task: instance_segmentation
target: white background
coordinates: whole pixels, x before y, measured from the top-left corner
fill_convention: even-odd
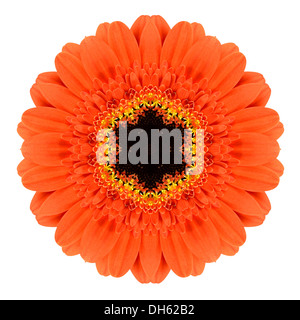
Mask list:
[[[0,1],[0,30],[1,36],[0,65],[1,97],[0,102],[1,158],[0,195],[1,199],[0,230],[0,299],[6,299],[219,299],[300,299],[300,265],[299,152],[300,106],[299,92],[300,86],[299,1],[251,0],[244,1],[154,0],[143,1],[41,0]],[[182,279],[172,274],[160,285],[143,285],[138,283],[130,273],[121,279],[107,278],[98,275],[95,266],[84,262],[80,257],[66,257],[54,240],[55,229],[39,226],[28,208],[33,194],[23,187],[15,169],[22,158],[20,150],[22,141],[15,132],[23,111],[34,106],[29,94],[30,88],[39,73],[54,70],[54,58],[66,42],[80,43],[85,36],[93,35],[99,23],[120,20],[130,26],[140,14],[161,14],[171,26],[182,20],[202,23],[207,33],[217,37],[222,43],[235,42],[248,59],[247,70],[261,72],[272,89],[272,95],[268,106],[278,111],[285,126],[285,133],[279,141],[282,149],[279,159],[285,164],[285,173],[278,188],[269,193],[272,204],[272,209],[264,224],[260,227],[247,229],[247,242],[235,257],[221,257],[218,262],[207,266],[203,276]]]

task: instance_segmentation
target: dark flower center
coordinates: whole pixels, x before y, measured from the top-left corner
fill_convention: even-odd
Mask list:
[[[178,128],[175,123],[167,124],[164,121],[163,117],[153,110],[147,110],[144,114],[139,117],[137,123],[133,124],[127,123],[127,132],[129,137],[131,131],[135,129],[142,129],[147,133],[148,141],[147,150],[148,148],[148,163],[131,164],[128,160],[128,164],[120,164],[119,158],[117,158],[117,162],[114,167],[115,171],[121,174],[125,174],[127,176],[135,175],[138,179],[139,183],[144,185],[144,189],[152,190],[156,188],[163,180],[168,175],[173,176],[184,173],[185,167],[185,163],[181,153],[181,163],[179,164],[174,160],[176,151],[177,155],[182,151],[176,149],[175,137],[168,134],[175,129],[179,129],[181,133],[181,138],[180,145],[183,146],[184,131],[182,128]],[[140,157],[141,149],[132,151],[131,147],[139,141],[139,133],[136,141],[127,141],[127,150],[128,156],[133,152],[135,152],[137,157]],[[153,144],[157,143],[157,139],[152,139],[153,128],[159,130],[160,135],[159,144],[153,148]],[[168,135],[170,139],[169,149],[163,150],[164,145],[163,140],[166,135]],[[170,156],[170,162],[166,164],[163,158],[163,153],[169,152]],[[152,163],[153,156],[153,152],[157,152],[156,158],[160,160],[155,164]],[[119,127],[116,131],[116,136],[119,141],[120,132]]]

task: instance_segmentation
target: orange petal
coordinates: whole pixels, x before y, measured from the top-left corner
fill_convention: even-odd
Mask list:
[[[99,258],[96,263],[97,270],[99,273],[101,275],[106,277],[110,275],[110,273],[108,263],[108,255],[105,256],[100,258]]]
[[[69,53],[73,55],[79,59],[81,58],[80,51],[80,45],[73,43],[68,43],[62,48],[62,52],[64,52]]]
[[[245,72],[238,84],[238,86],[251,83],[258,83],[262,85],[266,84],[265,83],[265,81],[264,76],[259,73],[253,72]]]
[[[30,208],[34,215],[36,215],[38,211],[41,206],[46,200],[46,199],[50,197],[54,192],[36,192],[33,198],[32,199],[30,206]]]
[[[131,28],[131,30],[133,33],[138,43],[140,42],[140,38],[144,28],[148,21],[150,21],[150,16],[142,15],[135,21]]]
[[[113,248],[118,240],[119,236],[115,231],[116,225],[114,221],[109,221],[107,216],[96,221],[92,219],[86,227],[82,237],[81,244],[81,255],[83,259],[87,262],[95,262],[102,257],[106,256]]]
[[[192,271],[192,255],[189,249],[188,249],[181,236],[178,232],[174,230],[175,231],[169,232],[168,237],[160,236],[161,245],[164,257],[167,263],[173,271],[176,274],[181,277],[186,277],[190,275]]]
[[[52,107],[51,103],[50,103],[46,100],[42,94],[40,89],[38,85],[36,84],[35,84],[31,87],[30,92],[30,94],[33,101],[36,106],[39,107],[47,106]]]
[[[24,122],[22,122],[18,124],[17,131],[19,135],[22,139],[27,140],[29,139],[37,133],[31,130],[22,123]]]
[[[42,166],[61,166],[62,160],[69,156],[68,148],[71,146],[67,142],[61,139],[61,134],[57,133],[42,133],[34,136],[24,141],[21,150],[24,157]]]
[[[108,35],[108,43],[113,50],[121,64],[124,68],[132,67],[134,60],[140,63],[141,59],[140,53],[139,49],[138,44],[133,34],[126,25],[121,22],[114,22],[109,26]]]
[[[155,16],[151,16],[151,20],[156,27],[160,35],[161,41],[163,44],[167,36],[170,30],[170,28],[168,24],[162,17],[158,15],[153,15]]]
[[[225,57],[230,55],[234,53],[238,53],[239,51],[239,47],[237,46],[233,43],[224,43],[226,44],[222,44],[221,49],[221,59],[225,58]]]
[[[279,177],[275,172],[268,168],[264,166],[257,166],[249,168],[250,167],[242,167],[238,167],[232,168],[232,174],[236,181],[232,185],[238,188],[256,192],[257,191],[265,191],[274,189],[278,185],[279,181]]]
[[[142,64],[149,63],[150,65],[153,63],[159,64],[160,60],[160,56],[161,52],[162,44],[161,36],[157,28],[154,23],[150,19],[144,28],[140,38],[140,48],[142,59]]]
[[[186,71],[188,78],[192,77],[194,81],[198,81],[203,78],[210,79],[216,70],[220,59],[221,46],[218,40],[213,37],[208,36],[204,37],[201,37],[191,48],[184,57],[182,64],[186,66]]]
[[[61,79],[65,85],[67,87],[76,95],[81,98],[81,92],[84,91],[90,92],[88,91],[93,88],[92,82],[87,74],[84,69],[81,62],[78,58],[71,54],[64,52],[62,52],[56,56],[55,62],[56,68]]]
[[[64,85],[59,76],[57,72],[46,72],[39,74],[39,75],[36,80],[36,82],[37,84],[42,83],[50,83],[60,85]]]
[[[263,209],[262,209],[260,205],[249,192],[234,187],[230,185],[227,185],[227,189],[224,193],[224,195],[222,198],[222,202],[223,202],[228,205],[231,209],[239,213],[250,215],[257,215],[255,216],[263,215],[265,214]]]
[[[270,87],[266,84],[264,84],[263,88],[257,98],[252,102],[251,106],[258,106],[265,107],[267,104],[271,95],[271,91]]]
[[[266,132],[265,131],[265,136],[266,135],[272,139],[276,140],[279,139],[284,132],[284,127],[282,123],[280,121],[275,127],[271,129]]]
[[[78,194],[77,196],[77,192],[74,188],[74,184],[67,187],[56,191],[55,191],[49,195],[46,199],[42,204],[38,210],[36,210],[36,214],[40,216],[47,216],[56,215],[68,211],[73,205],[79,201]]]
[[[75,256],[80,254],[80,241],[78,241],[68,246],[66,246],[62,247],[62,251],[68,256]]]
[[[209,217],[216,228],[219,234],[220,238],[230,244],[235,246],[239,246],[243,245],[246,240],[246,235],[245,230],[240,220],[234,211],[224,203],[220,201],[220,207],[215,208],[211,208]]]
[[[225,96],[221,99],[218,101],[223,102],[228,114],[245,108],[251,104],[255,99],[258,95],[262,89],[262,85],[260,84],[256,84],[250,83],[252,84],[247,84],[238,86],[236,87],[232,90]]]
[[[192,26],[193,34],[193,43],[194,43],[198,42],[201,38],[205,36],[205,31],[202,25],[198,23],[192,23],[191,26]]]
[[[59,223],[55,235],[55,239],[58,245],[63,247],[68,246],[80,240],[85,229],[92,217],[92,211],[88,208],[84,208],[81,206],[81,202],[78,202],[70,208],[65,214]]]
[[[38,86],[40,91],[46,100],[53,106],[59,109],[67,112],[72,113],[77,106],[78,102],[81,102],[81,99],[80,99],[71,93],[69,89],[63,86],[55,84],[47,83],[39,83]]]
[[[216,91],[220,91],[219,99],[224,96],[239,82],[243,75],[246,64],[246,58],[242,53],[236,52],[225,57],[221,60],[217,69],[214,75],[209,82],[209,86],[212,90]]]
[[[84,39],[81,44],[81,57],[83,65],[87,73],[92,80],[96,78],[106,82],[109,78],[114,78],[115,74],[115,67],[120,64],[119,60],[111,48],[104,42],[93,36],[91,36]]]
[[[120,236],[114,247],[109,254],[108,259],[109,270],[111,275],[115,277],[121,277],[127,273],[132,267],[137,258],[141,241],[141,237],[135,238],[131,231],[125,230]]]
[[[165,260],[163,256],[162,255],[159,267],[157,271],[154,276],[151,277],[150,280],[153,283],[160,283],[166,278],[170,271],[170,267],[169,266]]]
[[[241,166],[252,166],[261,165],[269,162],[278,157],[280,149],[278,144],[276,140],[274,140],[263,134],[257,133],[240,133],[240,139],[234,142],[231,146],[234,150],[231,152],[232,156],[239,160]]]
[[[180,199],[177,203],[176,207],[178,207],[176,208],[182,212],[188,209],[189,207],[189,203],[188,201],[184,199]]]
[[[49,227],[57,227],[57,226],[64,214],[56,214],[58,215],[53,215],[47,216],[37,215],[36,218],[37,222],[42,226]]]
[[[228,243],[221,239],[221,250],[223,255],[230,256],[234,256],[237,252],[238,254],[239,248],[238,246],[234,246]]]
[[[273,171],[280,177],[283,175],[284,171],[284,167],[281,162],[277,159],[275,159],[270,162],[264,165],[269,168]]]
[[[220,254],[220,245],[219,236],[217,231],[210,219],[204,221],[197,217],[193,217],[193,221],[186,221],[186,232],[182,234],[182,237],[187,246],[192,252],[195,255],[203,262],[215,262],[219,258]]]
[[[150,279],[146,274],[141,264],[139,256],[138,256],[134,264],[131,269],[131,271],[135,278],[141,283],[149,283],[150,281]]]
[[[35,108],[29,109],[25,111],[22,117],[22,121],[25,126],[31,130],[39,133],[52,131],[53,132],[64,132],[69,130],[69,124],[66,120],[66,118],[69,114],[61,110],[49,107],[45,107],[43,108]]]
[[[192,276],[196,276],[200,275],[204,272],[205,266],[206,264],[202,261],[197,256],[193,255],[193,263]]]
[[[167,36],[163,45],[161,56],[161,63],[166,61],[170,64],[168,65],[176,68],[180,65],[187,51],[189,50],[193,43],[193,31],[190,23],[186,22],[180,22],[171,29]]]
[[[263,107],[252,107],[232,113],[231,116],[236,117],[232,125],[232,130],[238,132],[252,132],[263,133],[273,128],[278,124],[279,120],[279,116],[277,112],[272,109],[267,108]]]
[[[103,42],[108,43],[108,35],[110,24],[108,23],[102,23],[102,25],[101,23],[97,29],[96,33],[96,37],[101,41],[105,41]]]
[[[257,202],[259,204],[265,215],[267,215],[271,209],[271,204],[269,199],[266,193],[267,192],[249,192],[249,193]]]
[[[24,186],[28,189],[36,191],[45,192],[54,191],[65,187],[70,184],[66,181],[69,175],[69,169],[65,167],[49,167],[35,166],[24,174],[22,178],[22,182]]]
[[[18,174],[18,175],[22,177],[26,172],[36,166],[36,164],[35,164],[31,161],[27,159],[23,159],[19,164],[17,168]]]
[[[157,271],[160,265],[161,261],[162,254],[159,237],[158,235],[145,235],[143,232],[142,237],[139,256],[140,254],[140,260],[144,270],[149,277],[152,277]]]
[[[253,227],[261,225],[264,221],[265,219],[265,215],[255,216],[246,215],[238,213],[238,215],[241,221],[245,227]],[[226,254],[225,252],[224,254]]]

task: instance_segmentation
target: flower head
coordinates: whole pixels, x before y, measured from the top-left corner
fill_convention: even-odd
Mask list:
[[[214,37],[206,36],[203,27],[197,23],[180,22],[171,29],[163,18],[156,16],[141,16],[130,29],[121,22],[100,24],[95,36],[85,38],[80,45],[68,43],[55,58],[56,71],[40,74],[30,91],[35,107],[24,112],[18,131],[24,140],[22,147],[24,159],[17,168],[25,187],[36,192],[31,204],[32,211],[41,225],[56,227],[56,241],[67,255],[81,255],[85,261],[95,263],[100,274],[121,277],[130,270],[138,281],[160,283],[172,271],[181,277],[201,274],[206,263],[217,261],[221,254],[234,256],[246,240],[245,227],[261,225],[270,210],[270,203],[265,192],[276,187],[283,172],[282,164],[276,159],[280,150],[277,140],[284,131],[277,112],[266,107],[271,91],[261,74],[245,71],[246,58],[233,43],[222,44]],[[196,130],[203,130],[203,144],[200,152],[203,157],[202,171],[193,175],[186,174],[187,163],[123,163],[120,159],[122,122],[126,122],[127,132],[140,128],[148,133],[150,129],[191,130],[190,159],[200,150],[195,144]],[[102,130],[109,130],[116,135],[116,145],[109,148],[116,154],[116,162],[101,163],[98,156],[99,148],[107,139],[99,141],[98,136]],[[176,150],[171,147],[169,152],[172,156]]]

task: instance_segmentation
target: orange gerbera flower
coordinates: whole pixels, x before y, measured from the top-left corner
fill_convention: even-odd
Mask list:
[[[203,272],[205,264],[216,261],[221,254],[234,256],[246,240],[245,227],[261,225],[270,210],[270,203],[265,192],[276,187],[284,169],[277,159],[280,149],[277,140],[284,131],[277,112],[265,107],[270,96],[270,89],[262,75],[254,72],[245,72],[246,58],[233,43],[222,44],[214,37],[206,36],[203,27],[197,23],[181,22],[171,29],[162,17],[156,16],[141,16],[130,29],[121,22],[100,24],[95,36],[85,38],[80,45],[68,43],[55,59],[57,71],[40,74],[30,92],[36,107],[24,112],[18,131],[23,139],[22,151],[24,158],[17,169],[25,187],[36,192],[31,204],[32,211],[41,225],[57,228],[56,241],[67,255],[81,255],[85,261],[95,263],[100,275],[121,277],[130,270],[139,282],[162,282],[171,270],[180,277],[195,276]],[[118,133],[118,120],[127,121],[130,128],[157,128],[204,129],[204,164],[202,174],[187,176],[182,165],[153,165],[145,166],[129,164],[100,164],[97,158],[97,134],[102,129],[108,128]]]

